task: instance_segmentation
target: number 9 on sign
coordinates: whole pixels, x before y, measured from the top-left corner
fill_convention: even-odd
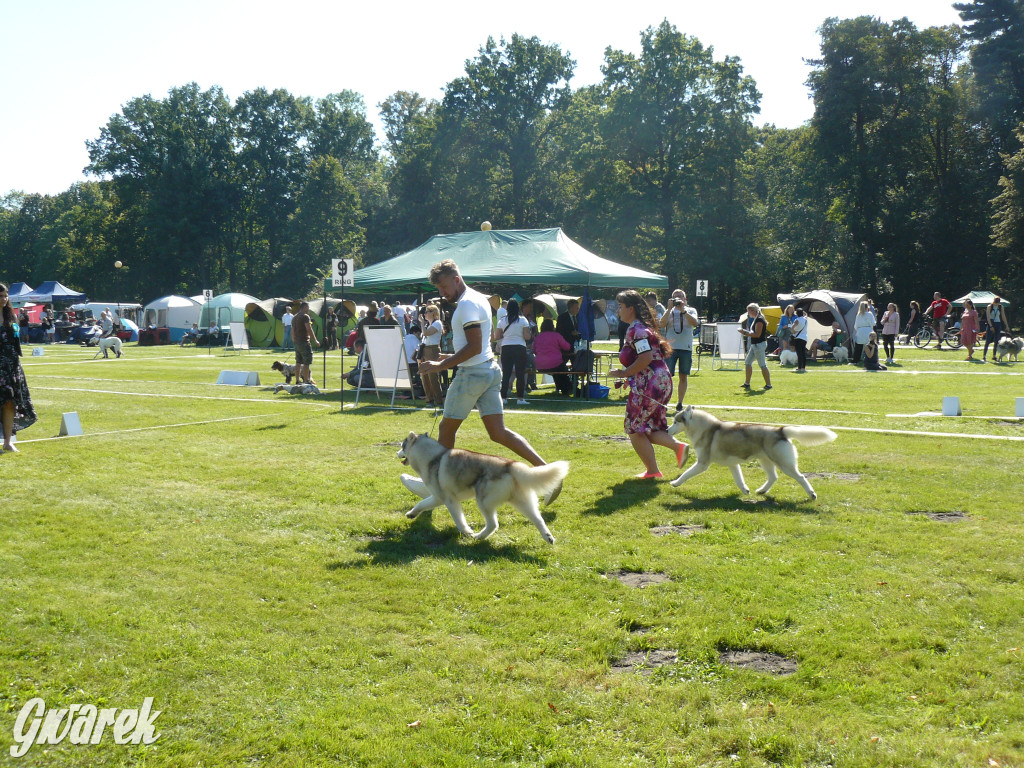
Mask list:
[[[354,287],[354,259],[332,259],[332,287]]]

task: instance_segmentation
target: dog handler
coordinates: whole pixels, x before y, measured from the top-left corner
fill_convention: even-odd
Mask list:
[[[524,438],[507,428],[503,420],[503,406],[500,393],[502,374],[490,346],[492,328],[490,303],[488,297],[466,286],[455,262],[449,259],[434,265],[429,274],[430,281],[446,301],[458,304],[451,318],[454,353],[433,361],[423,360],[420,364],[421,375],[459,368],[445,396],[443,416],[439,428],[438,441],[447,448],[453,448],[458,429],[474,407],[478,409],[490,439],[506,447],[535,466],[547,464]],[[415,493],[426,492],[420,481],[412,482],[403,481]],[[560,484],[547,497],[545,503],[551,504],[562,490]]]
[[[294,317],[292,325],[292,338],[295,346],[296,368],[296,380],[301,383],[311,384],[310,367],[312,363],[312,344],[319,345],[309,315],[309,303],[304,301],[300,305],[298,313]]]

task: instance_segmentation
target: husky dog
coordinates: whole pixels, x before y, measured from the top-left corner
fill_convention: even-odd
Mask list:
[[[271,366],[272,370],[280,371],[285,378],[285,384],[290,384],[295,374],[295,366],[290,364],[284,363],[280,361],[274,361]]]
[[[304,395],[317,394],[321,394],[321,392],[315,384],[310,383],[308,384],[299,384],[295,385],[277,384],[274,389],[275,394],[284,391],[293,395],[300,394]]]
[[[478,540],[486,539],[499,527],[496,510],[502,503],[510,503],[537,527],[544,539],[552,545],[555,541],[538,510],[538,494],[548,494],[567,476],[569,465],[565,460],[535,467],[516,461],[459,449],[448,449],[432,438],[410,432],[396,455],[420,475],[421,480],[403,474],[402,481],[409,488],[424,497],[405,515],[413,520],[422,512],[443,505],[447,507],[459,531]],[[485,527],[475,534],[467,522],[459,501],[474,497],[485,520]]]
[[[736,483],[744,494],[749,492],[740,467],[740,463],[756,457],[767,475],[766,482],[755,491],[759,494],[766,494],[777,479],[776,467],[799,482],[813,501],[817,496],[810,484],[797,467],[797,451],[792,441],[796,440],[806,445],[828,444],[838,436],[830,430],[822,427],[798,426],[775,426],[751,423],[723,422],[710,413],[689,406],[677,413],[667,433],[672,435],[685,430],[696,453],[696,463],[670,484],[677,486],[708,469],[712,462],[730,467]]]
[[[792,367],[797,365],[798,361],[798,356],[795,350],[786,349],[779,353],[779,358],[780,364],[785,367]]]
[[[1002,362],[1005,357],[1011,357],[1016,362],[1019,354],[1024,348],[1024,338],[1019,337],[1015,338],[1003,337],[998,342],[996,346],[995,353],[999,362]]]
[[[109,358],[109,352],[113,351],[119,359],[122,355],[122,341],[116,336],[110,336],[99,339],[99,351],[94,355],[94,359],[98,358],[101,353],[105,359]]]

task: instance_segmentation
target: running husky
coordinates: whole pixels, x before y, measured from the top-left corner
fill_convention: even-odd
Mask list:
[[[552,545],[555,541],[539,512],[537,494],[547,494],[557,486],[568,473],[569,462],[561,461],[538,467],[494,456],[457,449],[448,449],[432,438],[410,432],[396,455],[417,472],[422,479],[402,475],[403,484],[423,497],[405,516],[413,520],[422,512],[443,505],[447,507],[459,531],[478,540],[487,539],[498,527],[496,508],[503,503],[510,503],[536,526],[545,540]],[[475,534],[466,521],[460,502],[474,496],[485,520],[485,528]]]
[[[710,413],[689,406],[676,414],[668,433],[672,435],[685,430],[696,453],[696,463],[670,484],[677,486],[708,469],[712,462],[730,467],[737,485],[744,494],[749,492],[740,467],[740,463],[756,457],[767,475],[766,483],[755,491],[759,494],[766,494],[777,479],[776,467],[799,482],[813,501],[818,496],[797,466],[797,451],[792,441],[798,441],[809,446],[830,443],[838,436],[828,428],[804,426],[775,426],[751,423],[723,422]]]

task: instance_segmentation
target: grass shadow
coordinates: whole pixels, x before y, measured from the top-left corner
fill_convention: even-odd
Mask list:
[[[511,544],[492,544],[490,540],[474,542],[462,535],[452,526],[440,530],[433,526],[430,513],[424,513],[405,528],[375,536],[356,551],[368,556],[367,560],[330,562],[325,566],[328,571],[342,570],[383,565],[397,565],[408,564],[418,559],[429,557],[478,563],[499,560],[542,566],[547,564],[547,558],[523,552],[518,546]],[[446,509],[433,510],[447,517]]]
[[[711,511],[735,510],[741,504],[744,511],[763,514],[781,512],[791,514],[795,513],[803,515],[819,514],[820,511],[809,498],[798,501],[776,499],[772,496],[743,496],[738,493],[706,498],[684,498],[678,502],[665,504],[666,509],[676,512]]]
[[[634,506],[639,503],[652,499],[659,494],[659,486],[665,483],[661,482],[631,478],[610,487],[610,494],[600,498],[592,509],[582,511],[586,515],[609,515]]]

